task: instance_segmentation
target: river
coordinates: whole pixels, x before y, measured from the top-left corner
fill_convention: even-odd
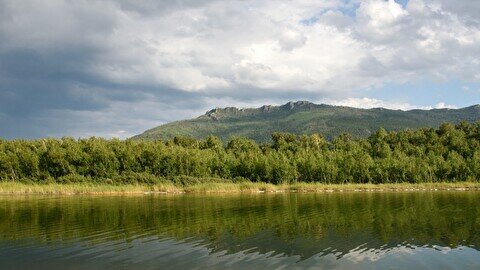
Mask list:
[[[0,196],[0,269],[311,269],[480,269],[480,193],[476,191],[439,191],[423,192],[410,192],[333,193],[299,194],[175,195],[111,196]]]

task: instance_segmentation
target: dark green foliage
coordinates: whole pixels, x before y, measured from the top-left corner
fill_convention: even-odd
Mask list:
[[[332,106],[323,104],[319,105],[304,101],[298,101],[279,106],[265,106],[258,108],[240,109],[234,108],[214,109],[195,119],[173,122],[145,131],[144,133],[134,137],[134,139],[153,139],[170,140],[178,136],[184,136],[181,143],[176,139],[176,144],[185,146],[193,144],[193,140],[189,142],[186,138],[193,138],[202,139],[210,135],[215,135],[225,142],[234,137],[243,137],[251,139],[259,143],[264,143],[270,141],[270,134],[277,132],[286,132],[298,135],[322,134],[329,139],[336,137],[343,133],[347,133],[357,137],[365,138],[371,135],[379,128],[383,127],[389,131],[400,131],[408,128],[415,129],[426,127],[437,128],[444,122],[458,123],[463,120],[473,122],[480,118],[480,105],[459,109],[442,109],[402,111],[379,108],[367,109],[361,109],[339,106]],[[465,133],[474,132],[469,130]]]
[[[225,179],[213,177],[196,177],[181,175],[183,176],[174,176],[172,180],[175,184],[187,187],[193,185],[197,184],[212,183],[232,183],[233,181]]]
[[[95,182],[117,184],[154,184],[169,181],[185,186],[201,183],[212,183],[258,181],[276,184],[300,182],[343,183],[370,183],[460,181],[477,181],[480,176],[480,122],[473,124],[462,122],[456,125],[443,123],[438,129],[428,128],[391,132],[381,128],[366,139],[359,139],[345,133],[338,136],[329,141],[317,134],[299,136],[283,132],[273,133],[271,144],[259,145],[252,140],[241,138],[233,138],[225,146],[219,138],[210,135],[204,141],[180,136],[168,142],[159,141],[113,140],[94,138],[76,140],[69,138],[56,139],[0,141],[0,179],[12,181],[35,182],[82,183]]]

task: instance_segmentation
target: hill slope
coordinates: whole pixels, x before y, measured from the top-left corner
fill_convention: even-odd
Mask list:
[[[329,138],[345,132],[361,137],[365,137],[376,131],[380,126],[390,130],[400,130],[408,128],[437,127],[444,122],[458,122],[464,120],[472,122],[480,119],[480,105],[476,105],[459,109],[412,110],[408,111],[392,110],[382,108],[364,109],[311,103],[306,101],[297,101],[278,106],[271,106],[267,105],[257,108],[240,109],[232,107],[214,109],[195,119],[178,121],[159,126],[134,137],[134,139],[170,139],[176,136],[189,136],[197,138],[203,138],[209,135],[216,135],[225,141],[234,136],[238,136],[250,138],[258,142],[265,142],[270,140],[271,133],[278,131],[290,132],[297,134],[306,134],[319,133]]]

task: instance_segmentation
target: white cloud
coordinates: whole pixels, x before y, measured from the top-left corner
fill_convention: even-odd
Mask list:
[[[87,71],[113,83],[169,87],[185,91],[220,91],[225,96],[234,96],[235,89],[246,86],[267,91],[291,90],[313,92],[323,96],[333,91],[338,95],[347,95],[351,92],[392,82],[412,80],[428,76],[443,79],[454,76],[461,76],[477,81],[480,64],[474,60],[480,58],[480,26],[453,12],[460,10],[436,1],[411,1],[404,7],[392,0],[386,1],[377,0],[361,1],[352,18],[335,10],[351,8],[356,1],[251,1],[207,1],[199,4],[175,5],[136,4],[131,2],[120,4],[113,0],[100,3],[52,1],[46,4],[22,5],[7,1],[11,19],[4,20],[1,28],[6,36],[2,47],[16,48],[21,47],[55,50],[60,46],[87,46],[99,51],[90,62]],[[314,23],[304,24],[310,18],[315,18]]]
[[[438,109],[454,109],[458,108],[456,106],[447,104],[443,102],[439,102],[441,103],[437,103],[434,107],[433,105],[433,108]]]
[[[372,0],[374,1],[366,1],[362,3],[356,13],[357,17],[357,28],[360,34],[374,42],[390,41],[394,35],[401,31],[404,26],[404,22],[401,20],[408,18],[408,11],[404,9],[401,5],[396,3],[394,0],[380,1]]]
[[[385,108],[397,110],[404,110],[422,109],[426,110],[431,109],[443,109],[448,108],[452,109],[456,108],[455,106],[446,104],[442,101],[434,106],[425,106],[413,105],[409,103],[405,102],[396,102],[386,101],[370,98],[364,97],[362,98],[349,98],[341,100],[323,100],[322,102],[334,105],[340,106],[344,106],[360,108]]]
[[[381,85],[385,83],[419,79],[426,76],[443,79],[453,76],[468,76],[474,80],[480,67],[474,60],[480,58],[480,27],[468,24],[455,14],[445,10],[434,2],[414,1],[405,8],[393,1],[361,1],[354,20],[347,21],[351,24],[338,27],[334,22],[322,20],[323,16],[331,16],[327,9],[343,7],[343,2],[331,1],[321,4],[308,1],[282,2],[236,1],[231,2],[215,1],[203,5],[178,9],[158,17],[143,17],[127,12],[119,12],[117,26],[112,34],[106,36],[106,42],[109,46],[107,54],[99,58],[92,71],[116,83],[160,85],[187,91],[220,91],[226,96],[234,96],[235,89],[247,87],[272,91],[296,90],[316,93],[320,96],[334,92],[338,95],[346,95],[350,92]],[[314,16],[319,17],[317,23],[305,24],[301,21]]]

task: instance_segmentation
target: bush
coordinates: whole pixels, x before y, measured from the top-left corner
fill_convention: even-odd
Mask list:
[[[70,174],[63,176],[59,177],[56,179],[55,180],[56,183],[66,184],[77,183],[83,183],[90,182],[91,180],[91,178],[83,176],[84,175],[74,174]]]
[[[197,184],[214,183],[232,183],[232,180],[225,179],[221,178],[209,177],[194,177],[182,175],[181,176],[177,176],[172,179],[173,183],[177,185],[188,186]]]
[[[116,184],[145,184],[152,185],[157,184],[168,181],[165,178],[156,176],[148,173],[124,172],[123,174],[114,176],[110,181],[111,181]]]

